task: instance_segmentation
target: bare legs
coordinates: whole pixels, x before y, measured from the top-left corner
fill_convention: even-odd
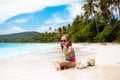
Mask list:
[[[64,60],[62,61],[55,61],[54,63],[56,67],[57,70],[60,70],[65,67],[65,68],[69,68],[74,67],[74,63],[73,62],[69,62],[69,61]]]
[[[77,62],[76,61],[76,68],[80,69],[85,68],[89,66],[94,66],[95,64],[95,58],[94,57],[90,57],[86,60],[81,61]],[[64,60],[62,61],[54,61],[54,63],[56,67],[57,70],[61,70],[61,69],[74,67],[75,65],[74,63]]]
[[[54,61],[54,63],[56,67],[57,70],[61,70],[61,67],[59,61]]]

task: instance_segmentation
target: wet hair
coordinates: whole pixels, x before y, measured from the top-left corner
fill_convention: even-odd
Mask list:
[[[67,48],[70,46],[72,46],[72,42],[69,36],[68,35],[64,35],[61,37],[66,37],[67,39],[68,41],[69,39],[69,42],[67,46]],[[61,43],[61,48],[63,52],[63,45]]]

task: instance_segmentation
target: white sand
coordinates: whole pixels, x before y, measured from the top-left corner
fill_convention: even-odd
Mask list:
[[[90,67],[83,69],[77,69],[75,68],[58,71],[56,71],[55,67],[52,62],[53,60],[58,58],[59,57],[57,56],[61,57],[61,54],[58,54],[59,50],[55,51],[53,51],[51,55],[45,54],[40,55],[40,52],[28,54],[27,55],[19,56],[15,58],[11,58],[6,60],[0,60],[0,80],[42,80],[40,79],[45,80],[120,80],[120,45],[116,44],[109,44],[105,45],[97,44],[89,44],[83,43],[85,44],[81,44],[77,43],[79,44],[73,44],[74,49],[75,48],[77,59],[78,61],[82,59],[82,58],[86,58],[89,56],[94,56],[96,59],[96,65],[92,67]],[[43,57],[42,55],[47,55]],[[58,49],[60,48],[55,48]],[[55,58],[56,56],[57,58]],[[55,57],[52,57],[53,56]]]

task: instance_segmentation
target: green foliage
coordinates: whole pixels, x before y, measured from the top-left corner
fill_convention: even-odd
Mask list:
[[[112,33],[113,29],[114,28],[109,25],[105,26],[105,27],[102,32],[98,34],[95,38],[95,41],[104,42],[110,42],[114,40],[114,35]]]
[[[114,25],[115,26],[111,26],[110,24],[103,23],[105,22],[97,21],[99,32],[98,34],[96,30],[96,25],[94,24],[94,20],[92,20],[90,19],[88,24],[86,24],[86,22],[82,19],[83,20],[79,20],[76,25],[75,23],[72,25],[65,26],[58,28],[58,32],[56,33],[52,32],[54,33],[41,33],[31,36],[26,37],[14,38],[10,38],[4,39],[4,38],[2,39],[1,37],[0,42],[35,42],[39,43],[40,41],[40,43],[49,42],[59,42],[60,39],[63,34],[67,34],[72,38],[70,39],[74,42],[112,42],[112,41],[116,42],[120,42],[120,22],[118,19],[116,22]],[[60,28],[61,32],[59,32],[59,30]]]
[[[120,43],[120,32],[118,32],[118,35],[116,40],[118,40],[116,41]]]
[[[77,15],[73,21],[72,24],[68,24],[67,26],[58,27],[60,28],[56,29],[55,28],[55,32],[49,33],[50,32],[42,33],[35,33],[37,32],[30,33],[26,33],[26,35],[23,34],[23,33],[19,35],[17,34],[13,34],[9,36],[0,36],[0,42],[38,42],[44,43],[42,42],[59,42],[60,39],[63,34],[68,34],[71,38],[73,42],[120,42],[120,20],[117,19],[113,13],[114,7],[119,8],[117,2],[118,4],[120,0],[118,0],[114,2],[114,0],[110,2],[108,1],[110,0],[85,0],[85,5],[84,3],[83,7],[82,7],[85,13],[82,15]],[[50,30],[53,28],[51,27],[48,29]],[[120,10],[118,9],[119,11],[120,13]],[[104,4],[105,3],[107,4]]]

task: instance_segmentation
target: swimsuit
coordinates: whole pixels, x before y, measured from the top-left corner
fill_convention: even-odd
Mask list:
[[[75,53],[72,53],[70,56],[70,54],[67,49],[66,51],[65,49],[64,53],[66,58],[64,59],[71,62],[75,62],[74,63],[76,62]]]

